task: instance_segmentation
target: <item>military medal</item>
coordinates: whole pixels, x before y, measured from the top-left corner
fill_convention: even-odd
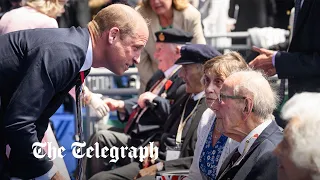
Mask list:
[[[167,80],[164,87],[165,90],[164,91],[161,95],[162,98],[166,98],[167,96],[167,92],[168,90],[171,86],[173,82],[171,80]]]

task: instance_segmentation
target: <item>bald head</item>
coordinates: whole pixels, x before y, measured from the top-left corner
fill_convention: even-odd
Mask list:
[[[239,96],[247,96],[252,97],[253,101],[253,106],[254,112],[256,116],[263,120],[270,119],[272,115],[272,113],[276,107],[277,103],[277,97],[275,92],[274,92],[266,78],[265,78],[261,72],[249,70],[241,71],[234,73],[225,80],[225,85],[233,87],[234,95]]]
[[[128,35],[132,36],[136,32],[140,29],[148,31],[148,28],[146,20],[139,14],[136,10],[129,6],[121,4],[113,4],[99,11],[92,21],[88,24],[89,28],[94,32],[96,36],[101,36],[101,35],[104,31],[109,30],[114,27],[120,28],[121,36],[123,38]]]

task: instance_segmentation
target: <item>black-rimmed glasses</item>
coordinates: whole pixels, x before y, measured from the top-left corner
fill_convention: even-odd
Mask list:
[[[218,102],[221,103],[223,98],[236,99],[245,99],[247,98],[242,96],[238,96],[226,95],[221,93],[217,96],[218,98]]]

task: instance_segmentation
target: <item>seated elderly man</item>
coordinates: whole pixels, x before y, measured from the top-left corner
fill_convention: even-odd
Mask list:
[[[109,98],[105,100],[111,110],[118,110],[119,119],[127,123],[125,129],[116,129],[112,127],[100,131],[93,135],[89,143],[92,147],[95,143],[99,143],[99,147],[105,147],[110,148],[114,146],[118,147],[133,146],[138,146],[149,137],[154,135],[158,131],[162,131],[162,127],[168,116],[179,116],[180,113],[171,111],[171,107],[178,103],[180,98],[186,94],[184,83],[178,75],[181,69],[181,65],[175,65],[176,60],[181,57],[180,56],[179,48],[184,44],[191,41],[193,36],[189,33],[178,29],[171,28],[156,32],[155,35],[157,39],[155,57],[159,61],[158,66],[159,70],[152,77],[147,84],[147,91],[139,96],[138,98],[134,98],[123,101]],[[110,163],[110,156],[107,158],[97,158],[95,156],[87,159],[87,176],[88,178],[99,172],[109,170],[113,168],[115,163]],[[116,162],[116,166],[122,166],[130,163],[130,158],[121,158]],[[153,108],[146,107],[146,101],[150,102],[155,104]]]
[[[162,172],[167,171],[189,169],[193,159],[194,151],[197,139],[197,128],[202,115],[207,107],[204,96],[204,87],[201,83],[201,79],[203,75],[203,65],[206,61],[222,54],[210,46],[198,44],[192,44],[181,47],[181,58],[175,63],[183,66],[178,75],[186,82],[186,87],[185,87],[187,94],[180,100],[182,104],[171,109],[180,115],[179,117],[169,116],[164,126],[164,132],[159,143],[159,150],[160,148],[158,163],[152,165],[151,161],[148,168],[145,163],[140,163],[134,162],[128,165],[109,171],[99,173],[93,176],[90,180],[102,180],[106,179],[111,180],[130,180],[141,177],[145,180],[150,179],[155,179],[155,175],[158,170]],[[148,163],[148,158],[144,160]]]
[[[320,150],[319,146],[320,142],[319,134],[320,124],[320,113],[319,109],[320,105],[320,93],[301,93],[294,96],[285,104],[282,110],[282,118],[288,122],[288,123],[284,131],[284,138],[274,151],[274,153],[278,158],[279,162],[278,171],[278,180],[320,180]]]
[[[274,150],[277,145],[283,138],[283,134],[274,120],[272,113],[276,106],[276,96],[270,85],[260,72],[249,70],[234,73],[225,80],[222,89],[217,94],[217,100],[213,103],[213,108],[216,113],[216,124],[218,131],[240,143],[240,145],[226,159],[221,167],[217,177],[220,180],[234,179],[239,180],[254,180],[258,179],[265,180],[270,180],[275,178],[277,173],[276,169],[277,163],[276,157],[269,153]]]

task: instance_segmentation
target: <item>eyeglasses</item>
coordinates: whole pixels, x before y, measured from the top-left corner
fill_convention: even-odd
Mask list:
[[[217,99],[219,104],[223,103],[222,102],[222,99],[224,98],[227,99],[225,98],[234,99],[245,99],[248,97],[240,96],[235,96],[227,95],[220,93],[221,94],[217,95],[218,98]],[[254,108],[253,107],[251,111],[254,112]]]
[[[241,96],[237,96],[225,95],[221,93],[217,96],[219,98],[217,99],[220,104],[222,103],[222,99],[224,98],[235,99],[246,99],[246,97]]]

